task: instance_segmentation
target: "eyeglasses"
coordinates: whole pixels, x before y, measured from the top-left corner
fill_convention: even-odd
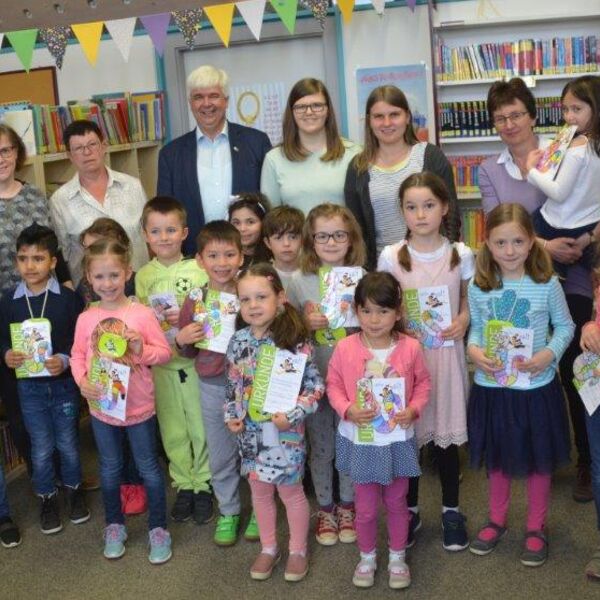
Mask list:
[[[502,127],[506,126],[509,120],[514,123],[516,123],[522,119],[529,112],[525,111],[520,112],[515,112],[505,116],[502,115],[493,117],[493,122],[496,127]]]
[[[317,102],[307,104],[295,104],[292,108],[293,112],[297,114],[305,114],[310,107],[312,112],[317,114],[323,112],[327,106],[327,103]]]
[[[0,148],[0,157],[4,159],[11,158],[15,150],[15,146],[10,145],[12,146],[7,146]]]
[[[101,141],[92,141],[85,145],[77,146],[70,149],[71,154],[82,155],[88,153],[92,153],[97,152],[101,145]]]
[[[349,232],[342,230],[338,230],[332,233],[320,232],[313,235],[313,239],[315,243],[324,245],[328,243],[331,238],[337,243],[342,243],[346,242],[349,238]]]

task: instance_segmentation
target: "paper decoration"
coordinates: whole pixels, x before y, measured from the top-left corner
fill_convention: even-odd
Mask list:
[[[271,4],[290,34],[294,33],[297,14],[297,0],[270,0]]]
[[[407,5],[414,14],[417,2],[417,0],[406,0],[406,3]]]
[[[206,6],[204,10],[209,20],[225,46],[228,47],[230,39],[232,26],[232,22],[235,5],[233,3],[229,4],[223,4],[210,6]]]
[[[312,13],[314,17],[319,23],[323,30],[325,26],[325,19],[327,15],[328,7],[328,0],[300,0],[301,4],[305,7],[309,9]]]
[[[0,33],[0,48],[2,47],[2,43],[4,38],[4,34],[2,33]]]
[[[160,13],[141,17],[139,18],[151,39],[157,53],[161,56],[163,55],[167,32],[171,17],[170,13]]]
[[[30,29],[26,30],[16,31],[6,33],[6,36],[26,71],[30,70],[33,55],[33,51],[37,37],[38,29]]]
[[[383,15],[385,6],[385,0],[371,0],[373,6],[378,15]]]
[[[259,41],[263,22],[266,0],[246,0],[236,4],[236,6],[251,32],[257,41]]]
[[[70,27],[66,26],[53,26],[55,27],[41,28],[39,32],[41,38],[48,48],[50,53],[54,58],[57,66],[60,70],[62,67],[67,44],[70,37],[71,31]]]
[[[180,30],[188,47],[192,49],[194,45],[194,38],[200,30],[201,26],[202,8],[196,9],[185,9],[173,11],[171,13],[176,24]]]
[[[344,23],[347,24],[351,22],[355,3],[355,0],[337,0],[337,5],[342,15]]]
[[[119,19],[104,22],[107,30],[122,56],[125,62],[128,62],[130,53],[136,21],[135,17]]]
[[[89,63],[93,66],[96,64],[99,46],[104,24],[102,21],[71,25],[71,28],[79,41],[83,51]]]

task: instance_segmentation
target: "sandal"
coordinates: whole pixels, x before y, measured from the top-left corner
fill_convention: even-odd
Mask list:
[[[595,551],[590,560],[587,564],[585,568],[585,574],[590,580],[599,581],[600,583],[600,545]]]
[[[477,537],[469,544],[469,550],[474,554],[482,556],[486,555],[493,551],[502,537],[506,534],[507,529],[496,524],[490,521],[480,530]],[[495,532],[494,537],[486,540],[479,537],[484,530],[491,529]]]
[[[548,557],[548,542],[546,534],[542,531],[536,530],[526,532],[524,539],[524,547],[520,557],[520,562],[524,565],[530,567],[538,567],[543,565],[546,561]],[[527,547],[527,540],[530,538],[535,538],[543,542],[542,547],[538,550],[532,550]]]

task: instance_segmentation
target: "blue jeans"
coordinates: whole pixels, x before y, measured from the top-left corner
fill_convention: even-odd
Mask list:
[[[10,516],[8,501],[7,496],[7,488],[4,473],[3,465],[0,464],[0,520],[6,518]]]
[[[61,478],[65,486],[75,488],[81,484],[81,470],[78,429],[79,423],[79,391],[72,377],[38,382],[34,379],[19,380],[17,384],[24,424],[30,436],[32,451],[33,485],[35,493],[41,496],[46,496],[55,492],[55,471],[53,457],[56,448],[60,457]]]
[[[585,409],[585,414],[588,437],[591,457],[591,473],[592,487],[596,509],[597,516],[598,528],[600,531],[600,408],[598,408],[591,417]]]
[[[166,496],[164,475],[158,461],[156,416],[137,424],[125,426],[110,425],[92,416],[92,427],[99,454],[101,486],[107,526],[114,523],[124,524],[124,516],[121,509],[120,488],[123,469],[123,436],[127,435],[135,463],[143,481],[147,493],[149,510],[149,530],[158,527],[166,528]]]

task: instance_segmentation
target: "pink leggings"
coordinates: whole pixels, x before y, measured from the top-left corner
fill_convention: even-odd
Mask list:
[[[376,549],[378,512],[381,499],[386,510],[389,544],[390,550],[397,551],[404,550],[407,544],[409,513],[407,506],[407,497],[409,480],[405,476],[394,479],[388,486],[375,483],[369,484],[354,484],[356,517],[355,518],[355,527],[357,535],[357,544],[360,551],[364,553],[371,553]]]
[[[542,530],[545,523],[549,502],[551,482],[551,475],[534,474],[527,477],[528,510],[527,515],[527,531]],[[489,490],[490,520],[494,523],[503,527],[506,525],[510,496],[511,478],[505,475],[500,471],[491,471],[489,475]]]
[[[276,525],[277,512],[274,494],[276,488],[285,507],[290,535],[289,548],[290,553],[306,554],[310,514],[309,506],[301,483],[290,485],[276,485],[256,480],[249,480],[252,498],[252,502],[259,530],[261,544],[263,548],[277,548]]]

